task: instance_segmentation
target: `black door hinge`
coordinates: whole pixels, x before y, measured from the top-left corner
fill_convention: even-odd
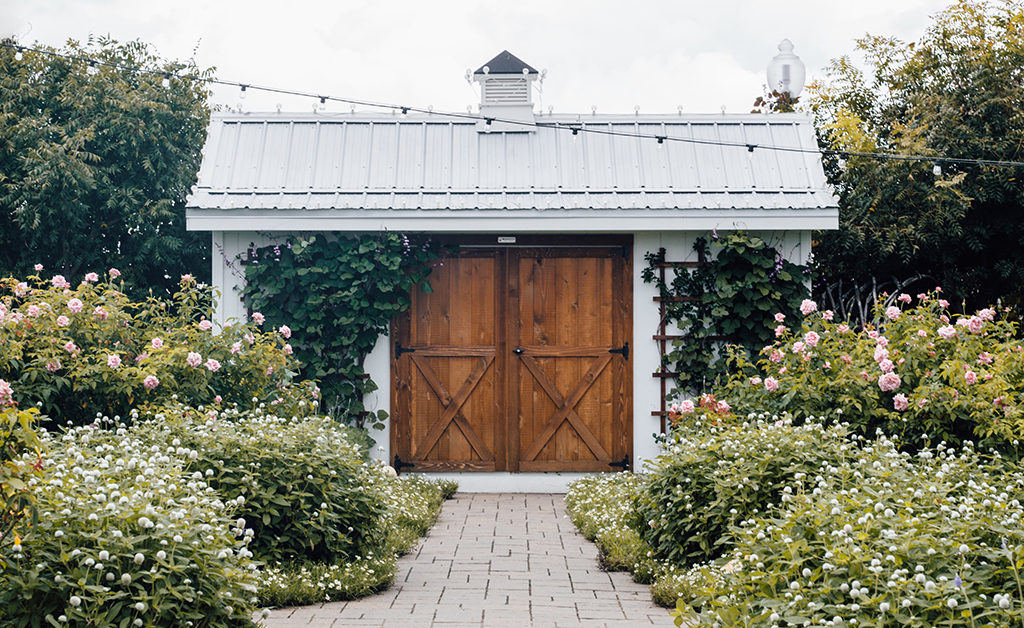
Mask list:
[[[629,358],[629,343],[625,342],[621,348],[615,349],[609,349],[609,353],[616,354],[621,354],[627,361]]]
[[[393,466],[396,472],[400,474],[403,468],[413,468],[416,464],[409,462],[403,462],[400,458],[398,454],[395,454],[393,462]]]
[[[615,467],[620,468],[624,471],[629,471],[630,467],[629,456],[625,455],[621,461],[608,463],[610,467]]]
[[[403,353],[411,353],[416,351],[416,349],[408,347],[403,347],[400,342],[396,342],[394,351],[396,360],[400,358]]]

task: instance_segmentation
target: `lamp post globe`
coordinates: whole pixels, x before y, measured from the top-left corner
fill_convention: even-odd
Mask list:
[[[796,99],[803,90],[806,74],[805,65],[799,57],[793,53],[794,46],[790,40],[785,39],[777,46],[780,52],[772,59],[767,68],[767,77],[769,90],[788,95],[790,99]]]

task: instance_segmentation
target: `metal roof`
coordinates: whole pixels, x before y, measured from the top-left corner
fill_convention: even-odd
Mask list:
[[[628,219],[630,212],[661,213],[700,210],[811,210],[808,215],[823,216],[817,228],[828,228],[837,221],[836,201],[826,182],[818,154],[761,149],[748,152],[746,145],[817,149],[811,120],[799,114],[687,115],[628,115],[538,116],[534,133],[479,133],[475,120],[437,115],[401,117],[389,114],[267,114],[214,115],[197,184],[188,200],[189,229],[236,228],[224,225],[245,210],[247,224],[268,210],[302,209],[321,215],[352,216],[408,212],[429,213],[436,219],[475,215],[553,210],[584,217],[589,211]],[[684,142],[580,132],[576,135],[561,126],[617,133],[654,135],[691,140]]]

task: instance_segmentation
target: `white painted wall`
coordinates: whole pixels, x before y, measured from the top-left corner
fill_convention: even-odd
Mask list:
[[[635,467],[642,471],[645,462],[654,458],[658,452],[653,436],[660,428],[660,419],[650,413],[659,409],[660,386],[658,379],[651,376],[660,363],[657,343],[652,339],[658,328],[659,310],[652,298],[658,295],[655,286],[644,283],[641,277],[646,253],[664,247],[669,261],[694,261],[698,258],[692,248],[695,240],[711,233],[698,231],[634,232],[633,265],[633,331],[631,359],[633,366],[633,446]],[[260,247],[275,240],[279,234],[259,234],[255,232],[213,232],[213,283],[222,290],[215,318],[221,324],[232,319],[245,319],[245,308],[239,294],[245,279],[239,258],[253,242]],[[457,480],[461,490],[475,492],[511,491],[524,492],[564,492],[566,486],[581,474],[561,473],[433,473],[426,476]],[[379,388],[364,399],[366,409],[374,411],[382,409],[390,413],[390,338],[386,335],[381,337],[366,361],[365,368]],[[779,246],[788,260],[802,264],[808,261],[811,249],[811,231],[750,232]],[[389,420],[382,430],[369,430],[377,444],[370,452],[376,460],[391,461]]]

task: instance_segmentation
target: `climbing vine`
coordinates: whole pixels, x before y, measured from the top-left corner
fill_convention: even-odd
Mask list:
[[[288,326],[293,353],[304,364],[302,376],[318,380],[323,394],[323,408],[353,425],[382,428],[386,412],[366,413],[362,397],[378,387],[364,371],[364,361],[394,317],[409,307],[411,290],[418,285],[426,292],[432,291],[426,277],[441,253],[441,246],[430,240],[414,242],[402,234],[382,232],[375,234],[330,236],[325,234],[294,235],[283,242],[250,250],[245,268],[246,284],[242,296],[250,311],[262,313],[267,325]]]
[[[763,240],[741,232],[721,236],[714,234],[716,255],[712,258],[708,240],[699,237],[693,246],[702,262],[691,270],[677,267],[670,281],[656,271],[665,264],[665,249],[646,254],[647,267],[641,272],[644,282],[655,284],[666,307],[666,324],[676,326],[683,337],[672,341],[672,349],[662,357],[662,368],[677,374],[676,385],[682,391],[705,392],[710,390],[727,369],[726,345],[737,345],[752,354],[773,340],[775,322],[772,315],[778,312],[793,317],[801,300],[807,297],[808,289],[804,281],[805,268],[785,259],[776,248]]]

